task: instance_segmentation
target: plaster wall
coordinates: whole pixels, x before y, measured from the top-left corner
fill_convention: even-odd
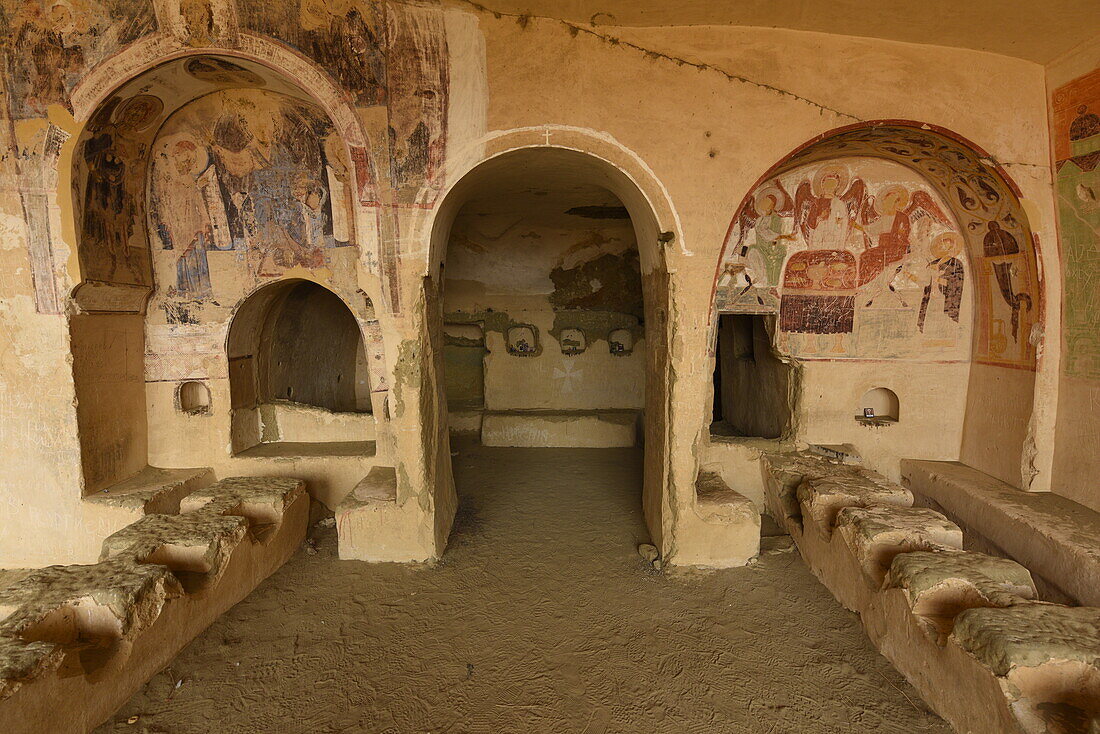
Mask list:
[[[1100,115],[1100,38],[1080,46],[1047,66],[1047,84],[1051,107],[1052,157],[1055,166],[1054,191],[1059,213],[1061,276],[1065,289],[1060,311],[1065,326],[1060,344],[1061,366],[1056,396],[1058,412],[1051,486],[1053,491],[1092,508],[1100,510],[1100,492],[1094,479],[1100,468],[1100,338],[1100,165],[1100,123],[1091,125],[1087,114]]]
[[[486,350],[482,365],[485,409],[492,411],[521,410],[551,410],[642,409],[644,400],[644,353],[642,292],[634,230],[625,207],[612,194],[565,170],[533,170],[527,175],[512,171],[501,181],[489,181],[460,212],[453,226],[447,253],[444,304],[448,324],[468,323],[482,328]],[[629,331],[631,342],[625,352],[613,352],[611,333],[618,329]],[[523,353],[516,345],[520,333],[534,337]],[[456,361],[452,366],[456,373],[473,368]]]
[[[147,450],[147,433],[143,373],[143,318],[141,314],[79,314],[70,320],[73,376],[80,433],[85,495],[95,493],[138,472],[146,466]]]

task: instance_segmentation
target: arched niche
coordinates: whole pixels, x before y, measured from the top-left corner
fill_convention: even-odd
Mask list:
[[[536,197],[541,182],[555,181],[563,187],[579,187],[587,191],[600,190],[606,199],[590,209],[582,207],[569,216],[581,217],[615,217],[628,229],[633,276],[640,302],[623,310],[618,319],[587,323],[573,307],[556,311],[556,321],[540,326],[555,340],[574,329],[582,331],[588,344],[583,353],[562,355],[562,348],[541,349],[541,355],[572,365],[588,358],[626,365],[632,351],[644,364],[643,412],[645,464],[642,502],[652,537],[659,543],[663,532],[661,510],[667,499],[666,463],[668,396],[668,308],[667,274],[662,247],[674,237],[663,229],[653,201],[661,201],[659,192],[638,183],[634,169],[580,149],[542,145],[506,149],[475,165],[456,180],[439,205],[431,226],[429,274],[454,278],[451,254],[456,220],[471,201],[491,202],[495,192],[506,190]],[[499,329],[505,337],[518,327],[531,328],[526,322],[511,323],[495,310],[480,322],[486,330]],[[625,332],[630,343],[617,354],[608,349],[592,349],[592,343]],[[441,332],[443,319],[430,313],[429,331]],[[552,262],[546,268],[547,294],[555,290],[549,273],[556,267]],[[533,360],[511,359],[513,369],[527,368]],[[600,288],[604,281],[594,277],[592,288]],[[581,149],[585,143],[578,137],[572,140]],[[671,217],[665,222],[668,230],[674,229]],[[446,315],[453,322],[456,314]]]
[[[915,442],[896,432],[898,445],[884,449],[878,460],[887,469],[906,456],[959,459],[1012,483],[1021,484],[1020,463],[1032,402],[1036,356],[1031,327],[1041,321],[1043,303],[1033,234],[1014,186],[982,150],[950,132],[914,123],[891,121],[845,127],[808,142],[773,166],[744,197],[731,222],[715,277],[712,324],[721,313],[775,314],[779,322],[775,342],[780,352],[802,363],[806,379],[832,372],[801,396],[835,392],[835,407],[826,400],[801,407],[818,421],[802,428],[822,441],[844,436],[842,424],[850,424],[850,398],[840,386],[864,364],[887,365],[915,394],[923,393],[924,423],[915,410],[909,414]],[[936,432],[928,416],[935,416],[948,428]]]
[[[261,443],[341,443],[367,440],[372,425],[372,357],[377,357],[377,345],[367,341],[356,317],[341,297],[314,282],[290,278],[261,287],[241,303],[229,327],[226,343],[231,409],[233,451],[237,454]]]
[[[256,59],[198,51],[142,66],[138,73],[90,106],[88,87],[80,95],[86,120],[72,153],[72,202],[81,282],[72,293],[77,312],[70,321],[85,493],[97,491],[140,471],[150,462],[150,427],[150,406],[170,405],[172,400],[146,397],[182,379],[222,380],[215,342],[224,331],[233,305],[253,289],[293,269],[296,273],[353,272],[358,259],[354,210],[374,179],[368,150],[349,147],[324,105],[288,73]],[[208,466],[210,447],[189,452],[186,461]],[[196,354],[195,343],[207,344]]]

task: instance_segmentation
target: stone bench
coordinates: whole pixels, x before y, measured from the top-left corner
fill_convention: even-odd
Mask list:
[[[913,506],[913,497],[909,491],[897,485],[875,481],[863,475],[852,474],[833,477],[823,477],[805,480],[798,486],[796,493],[799,503],[811,520],[816,523],[820,531],[827,535],[831,533],[840,511],[847,507],[869,507],[877,505],[889,505],[906,508]]]
[[[220,481],[187,497],[181,504],[182,515],[148,515],[105,539],[100,562],[87,565],[53,566],[18,575],[0,589],[0,731],[10,734],[49,732],[87,732],[105,720],[198,634],[284,563],[303,542],[309,515],[309,499],[300,480],[277,478],[235,478]]]
[[[952,636],[961,647],[976,658],[996,676],[1024,731],[1092,734],[1100,729],[1100,609],[1092,607],[1068,607],[1052,604],[1034,603],[1002,608],[974,608],[959,614]]]
[[[948,550],[914,551],[899,554],[894,558],[884,581],[884,589],[901,589],[912,612],[928,624],[928,630],[942,646],[953,629],[956,616],[963,610],[980,607],[1008,607],[1036,597],[1037,593],[1031,576],[1027,569],[1011,560],[972,552]]]
[[[931,510],[919,508],[882,506],[851,507],[843,508],[837,515],[836,532],[847,546],[872,585],[880,588],[892,563],[899,554],[915,550],[962,549],[962,531],[942,515]]]
[[[691,511],[680,518],[681,524],[673,560],[676,564],[715,568],[743,566],[759,553],[761,515],[752,501],[729,487],[717,472],[702,471],[697,475],[694,502]]]
[[[964,531],[935,509],[906,507],[901,487],[890,493],[873,474],[853,472],[836,462],[804,454],[763,456],[761,462],[768,507],[776,508],[808,566],[844,605],[858,613],[870,639],[910,682],[934,710],[961,732],[973,734],[1095,734],[1100,722],[1100,629],[1097,609],[1071,608],[1034,601],[1038,591],[1028,569],[1010,559],[962,550]]]
[[[1024,492],[977,470],[955,462],[902,460],[902,480],[922,504],[941,511],[966,530],[968,547],[1012,558],[1031,570],[1044,597],[1056,601],[1074,601],[1084,605],[1100,606],[1100,513],[1054,494]],[[1043,586],[1055,587],[1047,592]]]
[[[858,484],[867,488],[880,487],[888,494],[897,492],[899,488],[881,475],[862,466],[849,464],[806,451],[795,452],[765,453],[759,457],[765,493],[765,502],[771,515],[781,527],[788,529],[792,524],[800,530],[803,522],[803,509],[799,497],[799,487],[807,482],[812,483],[818,480],[827,480],[834,483],[845,483]]]
[[[336,506],[334,511],[341,559],[375,562],[407,562],[426,561],[430,556],[430,534],[434,528],[422,524],[414,502],[403,505],[397,502],[397,473],[394,467],[374,466]]]

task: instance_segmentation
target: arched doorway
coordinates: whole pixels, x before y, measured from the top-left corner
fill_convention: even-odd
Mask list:
[[[432,268],[442,288],[441,304],[430,328],[441,337],[444,378],[453,428],[473,429],[484,443],[502,446],[638,446],[644,451],[644,487],[638,487],[651,535],[659,540],[665,477],[667,284],[663,259],[661,233],[654,211],[637,184],[616,165],[579,150],[541,146],[510,150],[482,162],[459,180],[441,203],[431,234]]]
[[[251,465],[232,464],[227,445],[236,453],[262,438],[260,419],[246,431],[231,415],[241,399],[231,389],[224,341],[238,305],[263,285],[293,277],[317,281],[333,293],[280,292],[283,299],[314,310],[336,292],[352,310],[350,318],[366,336],[373,370],[369,388],[378,404],[385,399],[380,330],[357,278],[359,254],[355,211],[374,196],[375,166],[359,130],[321,76],[307,90],[296,80],[317,71],[259,41],[246,58],[231,51],[196,51],[155,62],[127,57],[137,75],[104,96],[88,114],[73,155],[73,205],[82,282],[73,293],[79,312],[70,320],[85,494],[107,487],[147,467],[209,467],[248,474]],[[284,381],[281,396],[312,410],[340,414],[340,420],[312,421],[282,416],[267,423],[280,429],[260,443],[360,444],[376,434],[361,395],[357,404],[346,396],[355,383],[353,367],[342,365],[341,389]],[[209,396],[202,410],[183,410],[178,393],[187,382],[197,382]],[[336,481],[321,467],[315,484],[329,497],[350,488],[350,473]],[[277,381],[269,369],[265,389]]]
[[[371,412],[369,364],[363,336],[353,313],[337,295],[314,282],[292,279],[261,287],[241,304],[229,327],[227,345],[232,421],[233,452],[240,453],[261,444],[330,443],[334,448],[345,443],[347,451],[373,437],[374,421]],[[269,445],[266,454],[277,450]]]
[[[1020,471],[1033,400],[1036,359],[1031,327],[1041,322],[1042,299],[1033,235],[1013,184],[974,146],[947,131],[899,120],[850,126],[815,138],[772,167],[742,201],[731,223],[716,274],[712,316],[713,342],[717,345],[715,382],[725,404],[776,405],[793,410],[796,439],[813,443],[852,443],[872,466],[896,478],[900,458],[957,459],[1021,487],[1028,481]],[[735,323],[753,320],[766,324],[765,349],[798,367],[798,385],[781,395],[760,396],[736,355],[722,350]],[[894,394],[894,416],[875,416],[876,407],[862,397],[877,387]]]

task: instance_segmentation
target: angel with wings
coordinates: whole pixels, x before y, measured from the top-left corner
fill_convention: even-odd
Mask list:
[[[873,201],[873,206],[878,216],[873,226],[868,229],[868,233],[877,237],[877,244],[866,249],[859,255],[859,285],[864,285],[875,279],[889,266],[902,262],[911,250],[911,237],[915,225],[922,223],[942,229],[951,227],[951,221],[928,192],[918,189],[911,192],[904,185],[896,184],[885,187]]]
[[[794,212],[796,227],[805,239],[810,250],[858,250],[866,245],[867,238],[862,229],[875,218],[864,180],[857,177],[849,183],[851,176],[847,167],[840,164],[828,164],[818,170],[811,181],[802,181],[795,193]]]
[[[793,203],[790,196],[777,178],[771,183],[766,185],[744,204],[738,215],[739,236],[734,250],[737,256],[747,261],[748,271],[757,277],[756,285],[776,286],[779,282],[782,269],[787,253],[787,243],[795,238],[793,234],[786,231],[786,221],[790,219],[794,211]],[[745,244],[751,231],[753,236],[752,244]],[[761,281],[761,274],[766,282]]]
[[[951,221],[928,192],[918,189],[912,192],[903,185],[896,184],[885,187],[874,200],[874,207],[880,218],[868,229],[868,233],[877,238],[877,243],[861,252],[858,262],[858,284],[861,288],[869,286],[865,306],[870,306],[887,289],[905,308],[909,305],[895,287],[895,281],[906,265],[906,258],[913,253],[914,235],[919,245],[929,242],[934,234],[933,230],[952,230]]]

